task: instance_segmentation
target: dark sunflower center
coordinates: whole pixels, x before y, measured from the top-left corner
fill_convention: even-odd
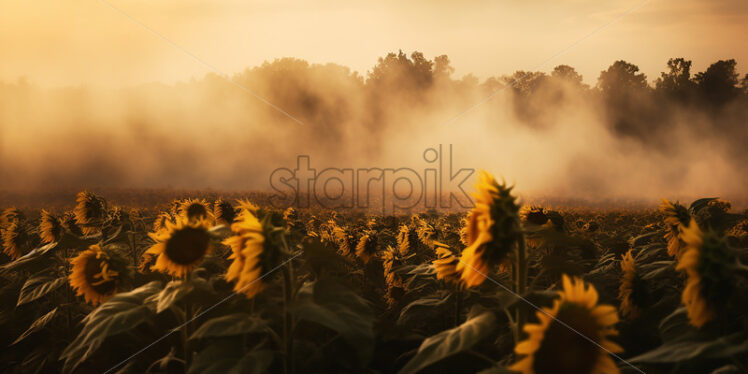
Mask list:
[[[207,216],[207,210],[205,206],[201,204],[197,203],[192,203],[194,204],[189,205],[187,209],[186,208],[186,213],[189,218],[203,218]]]
[[[209,237],[207,232],[199,228],[185,227],[174,232],[166,243],[165,253],[172,262],[181,265],[191,265],[203,257],[207,251],[209,243]]]
[[[548,222],[549,218],[541,211],[530,211],[526,216],[527,223],[528,222],[537,225],[542,225]]]
[[[223,220],[226,222],[230,223],[234,221],[236,214],[236,213],[233,207],[229,204],[224,202],[224,203],[219,204],[219,211],[218,218]]]
[[[100,203],[95,199],[91,199],[86,201],[84,205],[85,207],[86,218],[94,220],[99,219],[103,217],[103,212]]]
[[[99,275],[102,273],[102,265],[104,261],[103,261],[94,257],[86,260],[85,273],[86,282],[99,294],[106,295],[113,293],[116,287],[116,280],[103,281],[103,277]]]
[[[557,318],[575,330],[576,332],[554,320],[549,325],[539,348],[535,353],[533,368],[535,373],[540,374],[550,373],[555,374],[580,374],[591,373],[595,366],[598,358],[599,348],[595,345],[577,333],[581,334],[594,341],[599,341],[598,327],[594,319],[586,308],[572,304],[566,304],[561,305]]]

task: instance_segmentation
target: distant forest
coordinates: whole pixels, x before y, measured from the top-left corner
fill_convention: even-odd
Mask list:
[[[690,59],[673,58],[663,63],[663,72],[653,80],[641,73],[635,64],[617,60],[600,73],[594,86],[587,85],[573,67],[559,64],[550,73],[527,71],[480,80],[472,75],[457,78],[446,54],[429,59],[419,52],[408,54],[401,51],[381,57],[364,76],[338,64],[312,64],[296,58],[280,58],[226,77],[213,74],[172,85],[157,83],[117,89],[82,87],[43,89],[23,80],[13,83],[0,83],[0,134],[7,138],[0,162],[0,179],[37,183],[65,180],[107,184],[126,178],[132,183],[149,184],[189,160],[219,161],[227,171],[235,166],[255,175],[266,175],[269,165],[245,162],[260,156],[276,165],[299,153],[329,155],[329,160],[375,155],[397,134],[411,129],[406,138],[446,124],[456,131],[471,120],[499,128],[507,123],[539,131],[558,126],[574,131],[574,121],[587,121],[649,152],[677,155],[681,150],[676,135],[703,143],[707,140],[738,165],[745,165],[748,136],[748,74],[740,77],[735,59],[715,61],[703,72],[692,72]],[[245,91],[251,91],[304,123],[301,127],[279,111]],[[39,169],[43,163],[30,164],[30,151],[37,160],[55,159],[57,164]],[[175,185],[193,185],[201,180],[165,178]],[[245,183],[238,176],[216,180],[229,185]],[[206,175],[219,175],[214,166],[207,165],[200,170]],[[133,170],[125,162],[151,167]],[[576,113],[585,113],[584,119],[571,118]]]

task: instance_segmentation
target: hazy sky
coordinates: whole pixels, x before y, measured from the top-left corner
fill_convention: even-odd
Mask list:
[[[642,1],[636,0],[443,1],[360,1],[209,0],[106,0],[123,11],[225,73],[233,73],[275,58],[290,56],[320,63],[333,62],[348,66],[364,74],[388,51],[422,51],[429,58],[442,54],[449,55],[458,77],[471,72],[481,78],[532,69]],[[157,81],[170,83],[204,75],[208,69],[99,0],[0,0],[0,80],[13,81],[23,76],[42,86],[91,84],[115,86]],[[662,71],[668,58],[682,56],[693,60],[697,72],[718,59],[735,58],[742,74],[748,70],[748,0],[651,0],[646,5],[588,39],[539,70],[547,71],[561,63],[575,66],[588,83],[594,83],[599,73],[617,59],[625,59],[639,65],[651,81]]]

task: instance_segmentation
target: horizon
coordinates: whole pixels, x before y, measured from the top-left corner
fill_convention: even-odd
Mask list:
[[[444,2],[419,2],[403,5],[385,2],[376,5],[330,1],[309,11],[310,5],[256,1],[249,3],[227,1],[206,3],[194,0],[187,4],[171,0],[152,5],[143,1],[58,4],[50,1],[41,8],[23,3],[8,3],[0,21],[0,41],[7,55],[15,57],[0,64],[0,81],[15,82],[22,78],[42,87],[72,87],[79,86],[128,87],[154,83],[173,84],[203,77],[211,71],[185,54],[192,54],[229,76],[277,58],[292,57],[319,64],[332,63],[347,67],[365,77],[382,53],[419,50],[429,57],[445,54],[450,57],[457,78],[472,74],[482,80],[523,70],[549,71],[552,66],[563,64],[575,67],[587,84],[594,85],[599,74],[610,62],[622,59],[639,66],[651,83],[665,67],[668,58],[685,57],[694,61],[693,70],[701,71],[716,60],[736,58],[740,74],[748,73],[747,28],[748,4],[737,0],[703,3],[693,0],[677,2],[655,1],[618,1],[601,4],[590,1],[520,4],[478,2],[457,5]],[[625,10],[634,8],[633,12],[586,38],[598,26],[616,20]],[[556,53],[562,54],[542,68],[534,68]],[[584,48],[564,49],[582,37]],[[397,32],[382,30],[381,25],[397,27]],[[89,33],[90,27],[96,27],[98,33]]]

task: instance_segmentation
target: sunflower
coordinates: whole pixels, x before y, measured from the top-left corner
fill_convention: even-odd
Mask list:
[[[351,256],[350,240],[350,236],[345,229],[335,224],[332,229],[332,236],[334,241],[338,248],[338,253],[344,256]]]
[[[230,282],[236,282],[234,291],[244,294],[251,299],[264,289],[267,284],[262,277],[270,272],[281,263],[281,252],[268,240],[271,229],[267,223],[261,221],[249,210],[243,207],[232,225],[233,235],[222,242],[232,248],[232,255],[228,258],[233,260],[225,275],[225,279]]]
[[[515,197],[511,195],[512,188],[505,185],[499,185],[491,174],[481,170],[478,183],[476,187],[478,192],[473,195],[476,199],[475,205],[470,214],[467,227],[467,236],[468,246],[463,251],[457,268],[466,287],[479,286],[493,267],[498,265],[502,268],[510,262],[510,256],[517,242],[522,239],[521,235],[518,211],[519,207],[515,203]]]
[[[205,219],[190,220],[187,216],[178,217],[175,223],[167,221],[164,228],[154,233],[148,234],[156,243],[145,252],[159,257],[151,268],[152,270],[170,274],[177,277],[185,276],[212,250],[211,239],[209,231],[210,225],[209,221]]]
[[[665,221],[668,231],[664,236],[668,243],[667,248],[669,256],[679,257],[683,248],[682,242],[680,238],[680,234],[683,229],[689,225],[690,215],[685,207],[677,203],[672,203],[665,199],[662,199],[659,208],[660,212],[665,215]]]
[[[228,202],[227,202],[220,199],[214,202],[213,213],[216,220],[216,224],[231,225],[236,217],[236,211],[232,205]]]
[[[110,254],[101,249],[100,245],[92,245],[88,249],[81,252],[71,260],[72,268],[70,275],[68,277],[70,285],[76,292],[77,296],[83,296],[85,301],[95,306],[101,303],[117,292],[117,288],[120,276],[120,271],[115,270]]]
[[[623,257],[620,265],[623,274],[619,290],[620,310],[622,316],[632,319],[637,317],[641,314],[640,306],[643,305],[643,300],[646,296],[646,289],[643,284],[643,280],[637,272],[636,264],[632,254],[632,250],[629,250]]]
[[[172,217],[169,213],[163,212],[156,217],[156,218],[153,223],[153,228],[154,232],[160,231],[162,229],[166,227],[166,223],[169,222],[174,222]]]
[[[416,231],[418,239],[425,245],[432,249],[434,248],[433,241],[436,237],[436,231],[434,227],[423,219],[419,219],[418,225]]]
[[[396,239],[398,251],[400,255],[404,256],[408,254],[412,248],[416,245],[418,238],[418,234],[407,225],[401,225]]]
[[[521,216],[522,221],[533,225],[540,226],[547,224],[550,220],[545,211],[542,207],[536,206],[531,206],[525,209],[522,209]]]
[[[372,256],[376,253],[377,249],[377,237],[374,231],[369,231],[361,237],[356,247],[356,256],[362,260],[366,264],[368,263]]]
[[[469,211],[467,216],[462,218],[461,221],[461,227],[459,231],[459,233],[460,241],[463,245],[468,246],[468,223],[472,214],[472,210],[470,213]]]
[[[283,218],[286,223],[287,227],[294,227],[298,219],[298,214],[295,208],[291,207],[288,207],[283,213]]]
[[[74,210],[75,218],[76,222],[84,235],[90,235],[98,232],[106,217],[106,202],[102,199],[93,194],[86,191],[82,191],[77,194],[76,200],[77,204]]]
[[[61,221],[56,217],[47,211],[42,208],[41,215],[41,219],[39,228],[40,232],[39,234],[41,239],[43,243],[47,244],[48,243],[58,242],[61,238],[63,233],[63,229]]]
[[[394,266],[402,264],[402,258],[401,258],[398,250],[390,246],[389,245],[382,255],[384,276],[387,288],[387,291],[385,296],[388,306],[393,307],[401,299],[405,292],[405,288],[404,283],[401,277],[393,271]]]
[[[530,229],[526,236],[526,241],[529,246],[533,248],[539,248],[543,243],[543,236],[541,231],[546,230],[554,226],[550,218],[542,207],[532,206],[531,207],[520,209],[520,215],[522,223],[529,229]]]
[[[725,239],[711,230],[704,232],[700,229],[696,221],[692,219],[689,226],[682,231],[682,239],[685,245],[676,269],[685,271],[687,275],[686,285],[682,295],[682,302],[686,307],[690,323],[697,328],[714,319],[718,311],[724,308],[734,287],[730,272],[727,265],[731,262],[731,255]]]
[[[457,271],[457,267],[459,260],[448,246],[437,242],[436,251],[438,258],[432,261],[432,263],[435,270],[437,279],[456,285],[460,285],[460,272]]]
[[[148,252],[144,252],[138,264],[138,268],[137,269],[139,273],[146,274],[150,272],[153,265],[155,265],[158,256]]]
[[[63,228],[74,235],[79,237],[84,235],[81,229],[77,224],[74,213],[72,212],[66,212],[63,216],[61,220],[61,224]]]
[[[190,220],[205,220],[212,221],[213,217],[212,213],[209,208],[207,202],[203,199],[188,199],[183,201],[179,207],[178,212],[181,217],[186,217]]]
[[[2,239],[4,249],[4,253],[8,255],[13,260],[23,256],[27,253],[28,235],[27,233],[19,223],[11,223],[7,228],[3,229],[0,235]]]
[[[114,207],[109,214],[108,221],[107,223],[112,225],[119,226],[124,225],[131,222],[131,212],[126,210],[121,207]]]
[[[0,228],[6,227],[14,223],[18,223],[24,218],[23,214],[18,208],[13,207],[4,209],[0,215]]]
[[[609,353],[622,353],[622,348],[607,338],[618,333],[613,326],[619,321],[615,307],[607,305],[597,305],[598,294],[593,286],[586,287],[584,282],[577,278],[571,279],[564,274],[563,279],[563,290],[559,292],[559,299],[555,300],[552,308],[544,308],[536,313],[539,324],[525,324],[524,330],[528,335],[527,339],[517,344],[515,348],[516,354],[526,356],[514,364],[510,369],[525,374],[541,373],[572,374],[603,374],[620,373]]]

